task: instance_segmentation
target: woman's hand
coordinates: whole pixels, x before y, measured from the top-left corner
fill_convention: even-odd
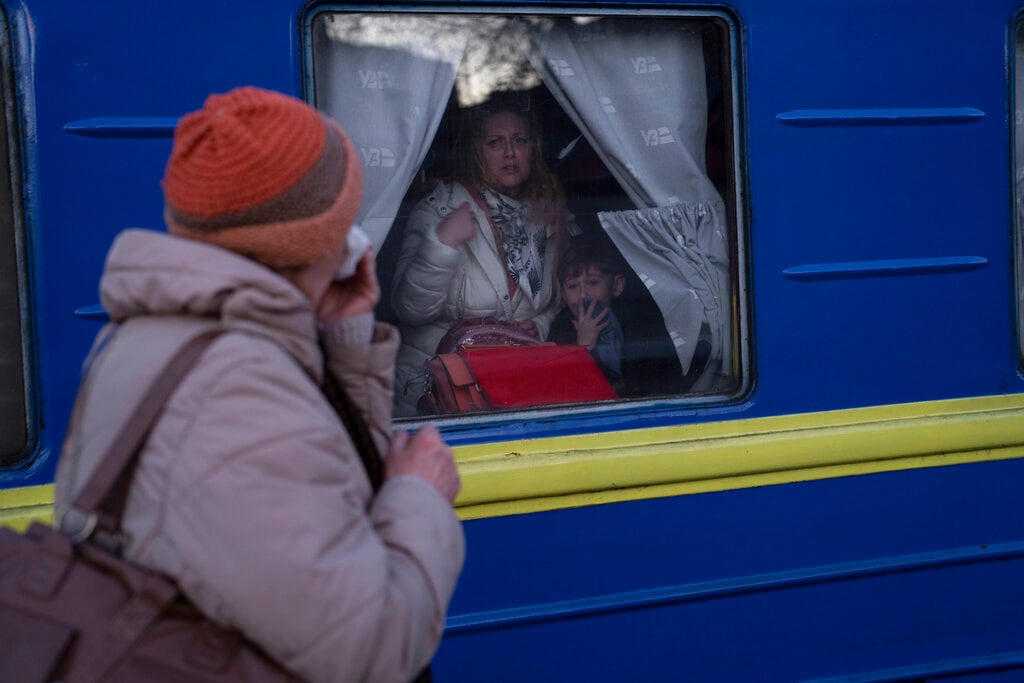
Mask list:
[[[377,279],[374,255],[371,248],[358,263],[355,274],[351,277],[344,280],[332,282],[323,296],[317,310],[317,319],[322,323],[328,323],[370,312],[374,309],[380,299],[380,287]]]
[[[474,237],[477,230],[476,223],[471,211],[469,202],[464,202],[449,215],[437,226],[437,237],[443,244],[455,248],[461,247]]]
[[[591,351],[598,341],[601,331],[610,324],[607,318],[610,308],[604,307],[595,317],[594,310],[597,305],[597,300],[591,300],[589,307],[584,308],[584,302],[582,298],[577,303],[576,319],[572,322],[577,332],[577,344],[586,346]]]
[[[453,502],[461,488],[461,484],[451,448],[444,442],[435,426],[428,424],[411,435],[404,431],[395,432],[388,452],[385,458],[385,479],[405,475],[417,476],[425,480],[437,489],[449,502]]]

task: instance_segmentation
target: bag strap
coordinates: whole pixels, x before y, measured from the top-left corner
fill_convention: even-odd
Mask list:
[[[324,360],[324,378],[321,390],[340,418],[354,444],[371,484],[371,488],[375,494],[381,489],[384,480],[383,460],[370,432],[369,426],[356,407],[342,385],[333,374],[328,366],[329,353],[321,338],[320,345]],[[433,678],[429,662],[410,683],[433,683]]]
[[[164,366],[125,422],[92,474],[60,521],[60,530],[76,543],[80,543],[93,536],[102,545],[118,545],[117,536],[128,488],[138,456],[152,427],[170,396],[208,346],[225,330],[220,327],[206,330],[186,341]]]
[[[374,494],[383,486],[383,462],[379,451],[372,437],[369,427],[341,384],[326,365],[328,357],[326,348],[321,344],[322,351],[325,359],[324,378],[321,390],[341,420],[354,444],[371,484]]]

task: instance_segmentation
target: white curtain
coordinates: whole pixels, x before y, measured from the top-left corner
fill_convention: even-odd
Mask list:
[[[732,346],[728,276],[728,250],[723,228],[726,222],[724,207],[708,203],[682,203],[664,207],[656,207],[627,211],[598,213],[600,222],[647,288],[661,311],[684,373],[689,371],[702,323],[707,322],[712,333],[710,358],[707,368],[692,387],[690,391],[713,391],[724,387],[730,375]]]
[[[712,336],[712,360],[693,390],[714,390],[732,374],[732,325],[726,209],[705,170],[707,99],[700,23],[676,19],[657,22],[624,17],[546,18],[525,22],[454,15],[325,13],[313,26],[314,86],[317,106],[343,124],[353,139],[365,171],[364,198],[358,220],[380,249],[414,176],[423,163],[444,114],[463,58],[478,66],[464,71],[460,87],[470,93],[473,75],[487,73],[492,81],[527,51],[534,68],[601,157],[637,209],[599,214],[599,222],[650,290],[663,315],[684,371],[689,371],[702,323],[708,323]]]
[[[323,16],[314,27],[313,44],[315,105],[340,123],[350,135],[364,168],[364,197],[357,221],[380,250],[408,188],[424,160],[444,114],[465,47],[466,34],[447,30],[435,17],[415,15],[332,14]]]
[[[673,337],[684,373],[689,370],[702,322],[708,322],[712,333],[712,355],[708,368],[693,390],[714,390],[728,381],[732,368],[727,216],[723,201],[707,175],[705,168],[707,101],[702,41],[698,24],[677,20],[657,22],[607,18],[590,20],[566,19],[538,29],[534,37],[538,49],[533,64],[543,80],[572,118],[636,206],[638,210],[598,214],[602,226],[650,290]]]

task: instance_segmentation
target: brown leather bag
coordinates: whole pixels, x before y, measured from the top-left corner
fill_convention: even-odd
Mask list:
[[[429,388],[421,400],[419,410],[421,414],[455,414],[490,410],[492,405],[480,388],[471,368],[462,354],[458,352],[441,354],[426,361],[425,366],[429,379]]]
[[[168,397],[195,361],[221,330],[209,330],[189,340],[164,367],[63,519],[62,532],[36,522],[23,536],[8,528],[0,529],[0,681],[23,683],[107,683],[232,682],[271,683],[298,681],[237,632],[225,629],[204,617],[188,603],[172,579],[118,557],[119,524],[134,464],[150,429]]]
[[[481,389],[471,367],[461,352],[468,347],[478,348],[498,346],[530,346],[540,344],[538,340],[522,331],[513,323],[489,317],[459,319],[449,329],[439,342],[434,357],[424,362],[427,381],[426,389],[418,404],[418,412],[423,415],[434,414],[454,414],[491,410],[493,406]]]

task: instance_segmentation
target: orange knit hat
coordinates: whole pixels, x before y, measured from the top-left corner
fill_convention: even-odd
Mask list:
[[[208,96],[203,109],[187,115],[179,122],[162,184],[165,198],[165,219],[170,233],[219,246],[258,260],[271,268],[304,266],[332,253],[347,236],[358,210],[362,187],[362,170],[348,138],[339,126],[302,101],[286,95],[252,87],[240,87],[225,94]]]

